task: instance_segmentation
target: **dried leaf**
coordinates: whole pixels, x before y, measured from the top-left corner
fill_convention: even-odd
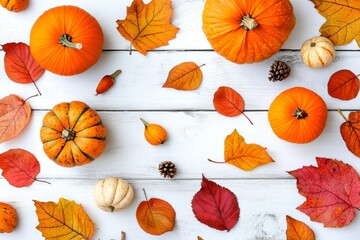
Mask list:
[[[350,43],[354,38],[357,42],[358,46],[360,46],[360,1],[356,0],[345,1],[329,0],[326,1],[322,0],[311,0],[315,5],[315,7],[321,15],[325,17],[327,20],[320,28],[321,35],[330,39],[334,45],[344,45]]]
[[[45,239],[77,239],[90,240],[94,232],[94,224],[84,210],[82,206],[77,204],[73,201],[68,200],[63,198],[60,198],[57,204],[53,202],[42,202],[35,200],[34,201],[39,222],[39,224],[36,228],[40,231]]]
[[[2,174],[12,186],[19,187],[23,187],[31,185],[36,179],[36,177],[40,171],[40,165],[38,161],[35,156],[31,153],[25,150],[21,149],[11,149],[1,154],[0,155],[0,167],[3,171]]]
[[[224,143],[225,147],[224,154],[225,163],[231,164],[243,170],[248,171],[252,170],[257,167],[266,164],[270,163],[275,161],[268,155],[265,148],[257,144],[247,144],[244,138],[238,133],[236,129],[235,129],[232,134],[227,136]],[[219,163],[221,162],[216,162],[210,159],[211,162]]]
[[[184,62],[182,63],[177,65],[171,69],[169,73],[166,81],[163,86],[164,87],[169,88],[173,88],[179,90],[193,90],[198,88],[202,81],[202,70],[199,68],[205,64],[198,66],[196,63],[192,62]]]
[[[197,240],[205,240],[199,236],[197,236]]]
[[[340,132],[342,137],[345,142],[348,149],[351,152],[358,157],[360,157],[360,111],[354,112],[350,112],[347,120],[340,110],[337,111],[342,115],[342,116],[345,120],[345,122],[341,124],[340,128]]]
[[[330,77],[328,84],[328,92],[330,96],[343,100],[349,100],[354,99],[357,95],[359,91],[359,81],[358,77],[354,73],[349,70],[340,70],[336,72]]]
[[[0,99],[0,143],[7,141],[17,136],[28,124],[30,120],[31,114],[31,108],[29,104],[21,98],[16,95],[12,94],[4,98]]]
[[[319,167],[307,166],[290,172],[288,173],[297,179],[297,187],[300,194],[307,198],[306,200],[298,209],[308,215],[312,221],[321,222],[327,227],[331,227],[338,228],[343,227],[351,223],[355,216],[355,209],[360,210],[360,179],[358,174],[353,167],[338,160],[317,157],[316,160]]]
[[[142,201],[139,205],[137,209],[136,214],[137,221],[140,227],[146,232],[153,235],[160,235],[166,232],[173,230],[175,222],[175,217],[176,213],[172,206],[167,202],[161,199],[156,198],[152,198],[148,201],[146,197],[146,201]]]
[[[195,194],[192,200],[192,209],[194,214],[198,221],[211,227],[222,231],[225,230],[230,231],[238,221],[240,216],[240,210],[236,196],[236,195],[226,188],[219,185],[212,181],[210,181],[203,176],[201,185],[201,189]]]
[[[287,226],[286,237],[287,235],[287,240],[315,240],[315,236],[314,233],[311,228],[310,228],[304,223],[293,218],[289,216],[286,216]]]
[[[172,9],[171,4],[171,0],[152,0],[149,4],[144,4],[142,0],[133,0],[131,6],[127,8],[127,15],[125,20],[117,20],[118,25],[117,29],[124,38],[131,42],[131,45],[142,54],[146,55],[147,51],[163,46],[168,45],[168,41],[175,38],[176,34],[179,29],[171,24]]]

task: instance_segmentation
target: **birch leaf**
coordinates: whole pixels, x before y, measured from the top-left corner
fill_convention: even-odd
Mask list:
[[[163,86],[163,87],[168,88],[173,88],[177,90],[193,90],[198,88],[202,81],[202,72],[200,68],[202,65],[198,66],[196,63],[192,62],[184,62],[182,63],[177,65],[171,69],[169,73],[166,81]]]

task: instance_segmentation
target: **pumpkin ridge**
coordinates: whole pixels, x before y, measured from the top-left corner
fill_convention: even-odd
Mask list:
[[[74,140],[73,142],[78,148],[81,153],[90,160],[93,161],[95,158],[84,152],[80,147]]]
[[[47,143],[61,139],[63,137],[58,137],[60,138],[56,138],[42,142],[43,144]]]
[[[83,114],[91,108],[88,106],[87,105],[79,115],[76,120],[73,126],[70,126],[70,121],[69,124],[69,128],[74,129],[76,125],[79,121]],[[70,109],[70,105],[69,108],[69,112],[71,111]]]
[[[84,136],[80,136],[76,137],[76,138],[80,139],[78,138],[92,139],[103,141],[106,141],[106,138],[105,137],[101,138],[103,137],[98,137]]]
[[[65,147],[68,141],[65,141],[65,143],[60,149],[57,154],[52,160],[56,162],[57,162],[57,159]],[[59,137],[58,139],[60,139]],[[48,142],[50,142],[49,140]]]
[[[99,122],[90,126],[84,128],[76,132],[79,133],[83,131],[86,130],[95,126],[101,126],[102,124],[102,123],[100,120]]]

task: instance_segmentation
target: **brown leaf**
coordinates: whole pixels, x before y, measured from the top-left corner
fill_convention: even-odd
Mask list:
[[[28,125],[31,115],[31,108],[29,104],[21,98],[16,95],[12,94],[0,100],[0,143],[7,141],[15,137]]]
[[[268,155],[265,148],[257,144],[247,144],[242,136],[238,134],[237,130],[235,129],[232,134],[227,136],[225,140],[225,149],[224,154],[225,162],[233,165],[243,170],[248,171],[252,170],[257,167],[266,164],[270,163],[275,161]],[[221,162],[216,162],[212,160],[208,160],[212,162],[219,163]]]
[[[84,210],[82,206],[77,204],[73,201],[68,200],[63,198],[60,198],[57,204],[53,202],[42,202],[35,200],[33,200],[35,204],[37,217],[38,215],[39,224],[36,228],[40,231],[45,239],[73,239],[90,240],[94,232],[94,224]]]
[[[198,66],[196,63],[192,62],[184,62],[182,63],[177,65],[171,69],[168,76],[166,81],[163,86],[163,87],[172,88],[179,90],[193,90],[197,88],[198,88],[201,83],[202,79],[202,73],[200,67],[204,65],[205,64]]]
[[[358,157],[360,157],[360,111],[354,112],[350,112],[347,120],[340,110],[337,111],[342,115],[342,116],[345,120],[345,122],[341,124],[340,129],[341,135],[346,144],[348,150]]]
[[[321,35],[330,39],[334,45],[344,45],[350,43],[354,38],[357,42],[358,46],[360,46],[360,1],[356,0],[352,0],[344,2],[339,1],[335,0],[311,0],[315,5],[315,7],[321,15],[325,17],[327,20],[320,28]]]
[[[349,100],[354,99],[357,95],[359,91],[359,78],[354,73],[349,70],[340,70],[336,72],[330,77],[328,84],[328,92],[330,96],[343,100]]]
[[[287,225],[287,230],[286,232],[287,240],[315,240],[315,236],[313,231],[304,223],[293,218],[287,215],[286,217]]]
[[[197,240],[205,240],[199,236],[197,236]]]
[[[127,8],[127,15],[125,20],[117,20],[118,25],[117,29],[124,38],[131,42],[131,45],[142,54],[146,55],[147,51],[163,46],[168,45],[168,41],[175,38],[176,34],[179,29],[171,24],[172,9],[171,4],[171,0],[152,0],[149,4],[144,4],[142,0],[133,0],[131,6]]]

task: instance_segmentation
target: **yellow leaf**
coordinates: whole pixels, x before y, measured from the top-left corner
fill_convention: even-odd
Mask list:
[[[287,215],[286,217],[287,225],[287,230],[286,232],[287,240],[315,240],[315,236],[313,231],[304,223],[293,218]]]
[[[179,29],[171,24],[172,9],[171,4],[171,0],[152,0],[149,4],[144,4],[142,0],[133,0],[131,6],[127,8],[127,15],[125,20],[117,20],[118,25],[117,29],[122,36],[129,41],[134,48],[138,50],[141,54],[146,55],[147,51],[151,50],[158,47],[168,45],[168,41],[175,38],[176,34]]]
[[[92,221],[81,206],[72,201],[67,200],[63,198],[60,198],[57,204],[53,202],[42,202],[35,200],[34,201],[39,222],[39,224],[36,228],[40,231],[45,239],[68,240],[68,239],[77,240],[90,240],[94,232],[94,225]]]
[[[315,7],[321,15],[325,17],[327,20],[320,28],[321,35],[330,39],[334,45],[344,45],[350,43],[354,39],[356,40],[359,47],[360,47],[360,0],[350,0],[346,1],[330,0],[325,1],[323,0],[311,0],[315,5]]]
[[[192,62],[184,62],[182,63],[177,65],[170,70],[168,77],[166,81],[163,86],[163,87],[172,88],[179,90],[193,90],[197,88],[198,88],[201,83],[202,79],[202,73],[200,69],[200,67],[204,65],[198,66],[196,63]]]
[[[238,133],[236,129],[235,129],[232,134],[227,136],[225,140],[225,152],[224,154],[225,162],[233,165],[243,170],[249,171],[259,166],[270,163],[275,161],[270,157],[266,151],[266,149],[261,146],[257,144],[247,144],[242,136]]]

